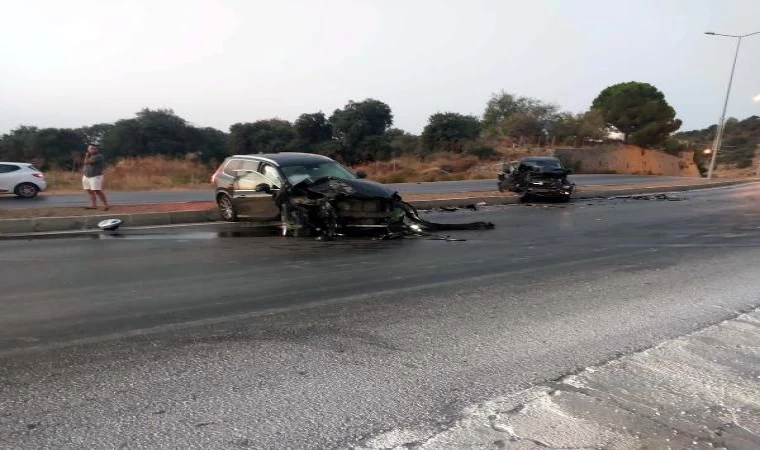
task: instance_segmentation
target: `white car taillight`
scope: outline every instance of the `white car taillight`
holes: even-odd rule
[[[44,175],[40,172],[35,172],[31,174],[31,175],[37,178],[44,178]]]

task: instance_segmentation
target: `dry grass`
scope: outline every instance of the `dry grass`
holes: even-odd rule
[[[157,190],[199,188],[207,187],[213,170],[207,166],[194,161],[174,159],[158,156],[125,158],[112,165],[107,164],[104,174],[104,190],[108,191],[133,190]],[[81,190],[81,173],[54,169],[45,171],[45,177],[51,191],[76,191]]]
[[[553,152],[545,147],[525,148],[527,147],[515,148],[500,141],[485,141],[484,143],[491,146],[498,152],[498,156],[490,160],[480,160],[472,155],[448,153],[438,153],[430,155],[422,159],[416,156],[403,156],[387,161],[376,162],[355,166],[354,170],[364,170],[370,179],[385,183],[448,181],[476,179],[495,179],[501,167],[502,161],[514,161],[526,156],[534,156],[549,155]]]
[[[353,169],[365,171],[370,179],[385,183],[448,181],[471,179],[490,179],[495,178],[502,160],[514,160],[526,155],[546,153],[546,149],[503,149],[495,145],[499,151],[500,157],[487,161],[482,161],[473,155],[446,153],[438,153],[428,156],[423,159],[415,156],[404,156],[388,161],[381,161],[357,166]],[[110,191],[189,189],[207,187],[214,169],[193,160],[173,159],[159,156],[124,158],[113,164],[107,164],[104,175],[104,190]],[[45,171],[45,176],[51,192],[81,191],[81,173],[54,169]]]
[[[355,166],[354,170],[361,170],[367,173],[369,179],[385,183],[451,181],[469,179],[494,179],[500,165],[498,161],[481,161],[470,155],[441,153],[431,155],[423,160],[417,157],[407,156],[395,158],[390,161],[381,161]]]

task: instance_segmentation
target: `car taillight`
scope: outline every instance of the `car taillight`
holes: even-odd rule
[[[221,165],[220,165],[213,174],[210,181],[212,185],[213,184],[216,184],[216,178],[220,171],[221,167]]]
[[[33,176],[39,178],[44,178],[44,175],[42,173],[38,172],[35,172],[31,174]]]

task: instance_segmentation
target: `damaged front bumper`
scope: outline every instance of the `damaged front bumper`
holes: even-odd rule
[[[436,231],[490,229],[494,227],[491,222],[477,222],[458,224],[442,224],[427,221],[421,218],[417,210],[410,204],[403,201],[399,194],[383,185],[363,180],[345,180],[328,177],[312,181],[308,180],[282,190],[283,194],[277,201],[281,208],[282,228],[283,235],[316,235],[319,239],[330,240],[355,230],[371,231],[383,238],[400,237],[407,235],[420,235]]]

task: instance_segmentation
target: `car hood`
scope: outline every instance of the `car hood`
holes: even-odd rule
[[[568,171],[562,168],[550,169],[542,169],[537,170],[533,170],[530,172],[531,178],[548,179],[552,179],[563,178],[568,175]]]
[[[294,186],[295,189],[308,191],[309,193],[322,195],[330,198],[334,198],[339,196],[360,199],[391,199],[397,195],[397,191],[379,183],[371,181],[358,179],[342,179],[330,177],[325,177],[315,180],[305,180]]]

